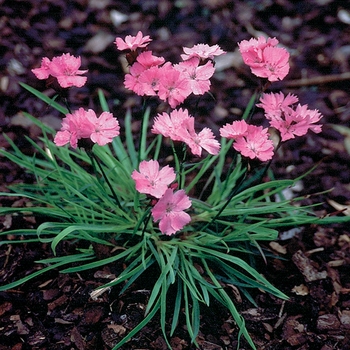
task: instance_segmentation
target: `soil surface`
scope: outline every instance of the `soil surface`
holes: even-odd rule
[[[242,63],[237,50],[237,42],[262,34],[277,38],[291,54],[291,70],[285,81],[272,84],[270,90],[296,94],[302,103],[324,114],[322,133],[309,135],[284,143],[272,164],[275,178],[296,178],[318,163],[315,171],[302,180],[294,195],[314,195],[305,198],[305,203],[323,202],[318,214],[337,213],[341,215],[350,215],[346,205],[350,205],[350,10],[346,1],[322,0],[301,1],[161,0],[126,1],[106,0],[26,0],[0,0],[0,129],[12,139],[16,145],[30,154],[31,150],[25,137],[38,138],[40,131],[23,117],[23,110],[59,129],[61,116],[21,88],[17,82],[24,82],[51,96],[55,91],[45,88],[45,82],[37,80],[29,70],[39,66],[42,56],[52,57],[67,52],[82,57],[82,69],[88,69],[88,84],[81,89],[71,89],[68,97],[73,107],[92,107],[97,105],[97,89],[102,87],[114,115],[122,117],[127,109],[132,107],[136,129],[142,100],[122,87],[125,65],[124,55],[117,51],[113,42],[116,36],[135,35],[139,29],[153,38],[152,51],[174,62],[178,61],[183,46],[190,47],[197,43],[218,44],[228,53],[218,60],[211,91],[215,98],[204,96],[199,105],[199,122],[217,131],[219,126],[240,116],[258,81]],[[259,263],[259,271],[291,298],[284,302],[259,291],[252,291],[258,308],[236,295],[235,302],[258,349],[300,349],[345,350],[350,348],[350,224],[324,226],[314,225],[290,232],[281,232],[279,241],[266,248],[284,259],[268,259],[267,264]],[[96,287],[115,277],[113,266],[107,266],[102,270],[69,275],[51,272],[15,289],[0,293],[0,350],[51,349],[109,349],[142,319],[149,292],[141,282],[120,296],[115,288],[93,301],[89,293]],[[39,269],[35,261],[51,256],[50,247],[43,244],[0,245],[0,284],[9,283]],[[201,349],[236,349],[238,331],[226,310],[215,304],[204,310],[198,339]],[[158,318],[154,319],[126,345],[123,349],[166,349]],[[0,158],[0,191],[5,191],[9,184],[34,181],[31,177],[4,158]],[[172,349],[192,349],[186,329],[181,326],[171,339]],[[35,226],[37,221],[0,217],[0,230]],[[24,202],[17,198],[0,197],[0,206],[22,206]],[[0,148],[9,149],[8,142],[0,135]],[[242,341],[239,349],[250,348]],[[152,112],[157,112],[156,103]]]

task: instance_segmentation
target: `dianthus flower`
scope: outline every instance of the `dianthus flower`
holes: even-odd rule
[[[182,129],[184,124],[188,119],[193,118],[189,114],[187,109],[180,109],[176,110],[176,109],[171,112],[170,115],[164,111],[162,114],[159,114],[155,117],[153,126],[151,131],[155,134],[160,134],[166,137],[170,137],[174,141],[182,141],[182,136],[181,138],[178,131]]]
[[[171,235],[182,229],[183,227],[191,221],[191,216],[183,211],[189,208],[192,204],[190,199],[186,194],[184,190],[180,190],[174,193],[173,189],[169,188],[154,206],[151,211],[153,218],[155,222],[159,220],[159,228],[162,233],[167,235]]]
[[[89,136],[91,140],[101,146],[103,146],[108,143],[112,142],[113,138],[119,135],[120,126],[118,120],[114,118],[112,113],[108,112],[102,112],[98,118],[93,110],[89,109],[87,113],[87,116],[94,125],[94,130]]]
[[[143,48],[147,46],[152,39],[151,40],[149,36],[143,36],[143,32],[139,31],[136,36],[127,35],[124,40],[118,37],[116,38],[114,43],[117,47],[117,49],[121,51],[130,49],[129,50],[133,51],[137,49],[138,48]]]
[[[202,149],[206,150],[209,154],[216,155],[219,153],[220,148],[220,144],[215,138],[214,134],[209,128],[205,128],[197,134],[194,128],[194,119],[195,118],[191,117],[186,119],[178,129],[177,132],[179,139],[188,145],[193,155],[201,156]]]
[[[158,82],[161,75],[161,71],[157,72],[158,76],[157,81],[157,90],[151,89],[149,85],[147,85],[147,79],[151,80],[155,77],[153,75],[151,79],[151,74],[157,71],[158,66],[164,63],[164,58],[162,57],[153,56],[151,51],[147,51],[140,54],[130,68],[129,74],[125,75],[124,85],[127,89],[131,90],[137,94],[141,96],[146,95],[155,95],[155,91],[157,91],[159,83]],[[167,66],[166,63],[162,68]],[[149,83],[153,83],[150,80]],[[144,78],[140,77],[144,76]]]
[[[282,80],[289,72],[289,53],[284,48],[276,47],[279,41],[275,38],[270,38],[266,39],[262,36],[257,39],[252,38],[248,41],[244,40],[238,44],[240,53],[241,53],[244,63],[250,67],[253,74],[259,77],[266,78],[270,81]]]
[[[220,129],[220,135],[223,137],[234,139],[235,141],[233,145],[234,149],[241,153],[243,156],[248,157],[252,159],[257,158],[262,161],[266,161],[271,159],[274,153],[274,147],[272,142],[269,138],[268,130],[263,128],[262,126],[256,126],[248,124],[243,120],[241,121],[236,121],[231,124],[227,124]]]
[[[149,161],[142,161],[139,166],[139,171],[134,170],[131,176],[135,182],[136,190],[141,193],[149,194],[156,198],[162,197],[165,192],[170,184],[174,181],[176,176],[173,168],[172,168],[167,165],[160,170],[158,161],[154,160]]]
[[[317,110],[309,110],[306,105],[302,105],[298,104],[295,110],[291,108],[286,109],[281,117],[282,118],[278,118],[270,120],[270,125],[275,128],[280,132],[282,142],[291,139],[296,137],[294,136],[302,136],[306,134],[310,130],[316,133],[321,132],[321,125],[317,124],[315,125],[322,117],[321,113]]]
[[[175,69],[173,66],[169,65],[162,71],[162,75],[159,81],[159,86],[158,97],[162,100],[168,102],[171,108],[174,108],[185,100],[192,92],[190,84],[188,80],[183,73]]]
[[[82,108],[80,108],[73,113],[67,115],[62,121],[62,125],[61,130],[57,132],[54,141],[57,146],[61,146],[70,143],[71,147],[76,148],[78,143],[79,139],[90,138],[93,142],[102,146],[112,141],[113,138],[119,135],[119,129],[120,129],[118,121],[114,118],[112,114],[108,112],[103,112],[98,119],[93,109],[86,111]]]
[[[322,117],[318,110],[310,110],[307,105],[301,105],[299,104],[295,107],[292,106],[299,100],[296,96],[289,94],[285,97],[282,92],[278,93],[267,93],[262,95],[260,102],[257,106],[263,108],[265,113],[265,117],[269,120],[270,125],[278,130],[281,136],[281,140],[284,141],[294,138],[296,136],[302,136],[306,134],[309,129],[316,133],[321,132],[321,125],[316,124]]]
[[[183,47],[183,50],[185,54],[182,54],[181,57],[183,60],[187,60],[193,57],[197,57],[203,60],[209,59],[213,60],[214,56],[218,56],[227,53],[221,49],[218,45],[209,46],[208,44],[196,44],[191,48]]]
[[[185,77],[187,77],[192,93],[196,95],[201,95],[210,90],[210,79],[214,73],[215,69],[213,65],[210,61],[203,65],[199,65],[200,61],[200,57],[193,57],[176,65],[173,67],[183,73]]]
[[[39,80],[46,79],[51,75],[56,78],[60,86],[64,88],[73,87],[71,86],[82,87],[86,82],[87,78],[79,75],[86,73],[88,70],[79,70],[81,63],[81,57],[74,57],[68,53],[60,56],[54,57],[51,62],[46,56],[42,60],[41,67],[31,70]]]
[[[265,114],[266,118],[271,119],[276,119],[281,118],[283,112],[291,106],[299,101],[298,97],[289,93],[286,97],[282,92],[277,93],[265,93],[261,95],[260,101],[261,103],[255,105],[264,109]]]

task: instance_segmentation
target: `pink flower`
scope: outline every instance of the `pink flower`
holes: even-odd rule
[[[189,82],[184,75],[184,74],[175,69],[173,66],[169,66],[161,72],[163,73],[159,82],[159,88],[158,95],[161,100],[168,102],[171,108],[175,108],[179,104],[183,102],[192,92],[191,87]]]
[[[78,140],[82,138],[89,138],[94,131],[94,125],[86,115],[87,113],[83,108],[79,108],[78,110],[71,114],[67,114],[65,118],[62,121],[62,126],[60,131],[58,131],[54,139],[55,144],[58,146],[62,146],[70,142],[71,147],[76,148]]]
[[[248,124],[244,120],[240,121],[234,121],[231,125],[227,124],[219,130],[222,137],[230,138],[235,140],[233,147],[244,156],[252,159],[257,158],[262,161],[266,161],[271,159],[274,153],[274,147],[272,141],[268,137],[269,135],[267,129],[263,129],[262,126],[256,126]]]
[[[87,114],[94,125],[94,130],[89,136],[91,140],[101,146],[103,146],[108,143],[112,142],[113,138],[119,135],[120,126],[118,120],[114,118],[112,113],[108,112],[103,112],[97,119],[95,112],[89,108]]]
[[[265,112],[265,116],[269,121],[271,126],[277,129],[280,133],[282,142],[295,137],[305,135],[309,129],[317,133],[321,132],[321,125],[316,124],[322,117],[318,110],[309,110],[307,105],[302,105],[298,104],[296,107],[292,107],[299,99],[294,95],[289,94],[285,97],[282,92],[278,93],[263,94],[260,100],[261,103],[256,106],[263,108]]]
[[[219,153],[220,148],[220,144],[215,138],[214,134],[209,128],[205,128],[197,134],[194,128],[194,118],[190,117],[183,122],[180,128],[178,128],[178,135],[181,141],[185,142],[190,148],[192,153],[201,157],[202,149],[206,150],[210,154],[215,155]]]
[[[138,48],[142,48],[147,46],[152,39],[151,40],[149,36],[143,36],[143,32],[139,31],[136,36],[127,35],[124,40],[118,37],[116,38],[114,43],[117,47],[117,49],[121,51],[129,49],[129,50],[133,51],[137,49]]]
[[[193,57],[176,65],[173,67],[183,73],[190,83],[190,87],[193,94],[197,95],[201,95],[210,90],[210,79],[214,73],[215,69],[212,62],[208,61],[205,65],[199,65],[200,61],[199,57]]]
[[[231,124],[227,124],[223,126],[220,130],[220,135],[223,137],[231,139],[235,139],[239,137],[244,136],[247,134],[248,130],[248,124],[244,121],[246,120],[241,120],[239,121],[235,121]]]
[[[49,58],[45,57],[43,58],[42,59],[41,66],[38,68],[33,69],[31,70],[34,74],[39,80],[47,79],[49,77],[50,73],[50,66],[51,62]]]
[[[155,222],[159,220],[159,228],[162,233],[167,235],[171,235],[182,229],[183,227],[191,221],[191,217],[183,211],[191,206],[191,201],[187,195],[186,195],[184,190],[180,190],[174,193],[172,189],[167,189],[163,196],[159,200],[156,204],[151,211],[153,218]]]
[[[153,56],[151,51],[147,51],[142,53],[138,56],[136,60],[130,68],[130,73],[125,75],[124,86],[128,89],[133,91],[137,94],[141,96],[146,95],[155,95],[155,91],[158,91],[159,81],[161,77],[161,70],[157,67],[165,62],[164,58],[162,57]],[[153,89],[148,85],[153,84],[153,79],[155,79],[155,72],[157,75],[157,83],[156,90]],[[167,66],[167,63],[162,68]]]
[[[284,111],[290,107],[294,104],[298,102],[298,97],[289,93],[285,98],[284,94],[281,92],[277,93],[265,93],[261,95],[260,101],[261,103],[255,105],[264,109],[266,118],[269,119],[277,119],[281,117]]]
[[[82,108],[78,108],[80,109],[71,114],[67,114],[63,120],[61,130],[57,132],[54,141],[57,146],[61,146],[70,143],[71,147],[76,148],[79,139],[90,138],[93,142],[102,146],[112,141],[113,138],[119,135],[119,129],[120,129],[118,121],[114,118],[112,114],[108,112],[103,112],[98,119],[93,109],[86,111]]]
[[[134,170],[131,176],[136,184],[136,190],[141,193],[149,194],[157,198],[161,198],[167,189],[170,184],[174,181],[176,176],[173,168],[166,166],[159,170],[159,165],[158,161],[154,160],[149,161],[142,161],[139,166],[139,172]]]
[[[162,57],[154,56],[152,53],[152,51],[144,51],[146,52],[142,52],[137,58],[137,62],[141,64],[145,69],[155,66],[158,66],[164,63],[165,61],[166,60]]]
[[[74,57],[68,53],[60,56],[54,57],[51,62],[47,57],[42,59],[42,63],[40,68],[32,69],[32,71],[38,79],[47,79],[50,75],[56,78],[60,86],[64,88],[67,88],[72,86],[81,87],[86,83],[87,78],[79,75],[86,73],[88,70],[79,70],[81,63],[81,57]]]
[[[282,80],[289,72],[289,53],[283,48],[276,47],[279,41],[275,38],[270,38],[266,39],[262,36],[257,39],[252,38],[248,41],[244,40],[238,44],[240,53],[241,53],[244,63],[250,67],[253,74],[259,77],[266,78],[270,81]]]
[[[203,60],[210,59],[214,60],[214,56],[218,56],[227,53],[224,51],[217,45],[210,46],[206,44],[198,44],[196,45],[195,45],[191,48],[183,47],[184,54],[181,55],[181,59],[185,60],[189,59],[193,57],[198,57]]]
[[[177,110],[173,110],[170,114],[166,113],[159,114],[155,117],[153,126],[151,131],[155,134],[160,134],[166,137],[170,137],[174,141],[182,141],[182,139],[179,135],[179,131],[187,120],[194,117],[190,116],[187,109],[181,109],[181,108]]]
[[[270,120],[270,125],[275,128],[280,132],[282,141],[286,141],[295,137],[296,136],[302,136],[306,134],[309,129],[316,133],[321,132],[321,125],[317,124],[315,125],[322,117],[321,113],[317,110],[309,110],[306,105],[302,105],[298,104],[295,110],[291,108],[286,109],[281,117],[282,118],[278,118]]]

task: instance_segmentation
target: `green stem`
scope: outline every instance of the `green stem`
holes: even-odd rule
[[[96,156],[91,149],[91,151],[87,150],[87,153],[90,157],[92,164],[93,167],[96,174],[97,176],[97,172],[95,167],[94,164],[98,164],[97,165],[103,176],[109,188],[116,203],[121,210],[123,210],[123,209],[116,193],[107,176],[102,166],[96,157]]]

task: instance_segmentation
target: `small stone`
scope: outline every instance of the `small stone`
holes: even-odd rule
[[[339,328],[340,327],[340,323],[338,319],[335,315],[331,314],[326,314],[321,316],[320,316],[317,321],[317,326],[318,330],[323,331],[334,330]]]

